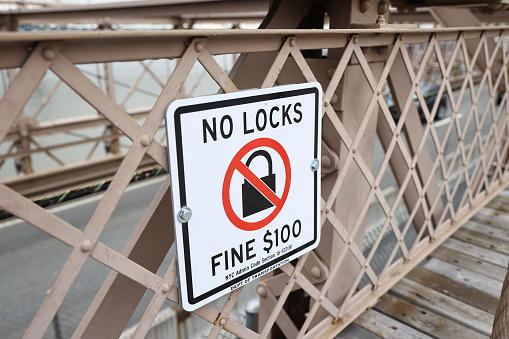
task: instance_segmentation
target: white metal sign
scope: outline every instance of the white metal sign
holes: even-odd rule
[[[181,303],[186,310],[191,311],[285,264],[317,246],[320,234],[320,173],[319,166],[321,138],[321,86],[317,83],[306,83],[179,100],[169,106],[166,117],[176,239],[180,281]]]

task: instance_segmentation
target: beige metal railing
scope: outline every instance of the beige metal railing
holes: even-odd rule
[[[146,334],[166,298],[178,304],[176,258],[161,275],[155,273],[172,245],[173,231],[167,206],[171,203],[167,176],[122,251],[116,251],[98,240],[105,229],[131,178],[146,154],[164,169],[168,169],[166,148],[157,138],[166,107],[177,97],[195,65],[200,64],[225,93],[243,88],[270,87],[280,84],[319,81],[323,89],[322,195],[322,237],[319,247],[261,279],[256,289],[260,299],[260,328],[256,332],[233,319],[231,312],[243,289],[236,289],[220,307],[208,305],[193,312],[211,324],[209,337],[217,337],[222,330],[246,338],[266,337],[278,327],[286,337],[332,336],[342,330],[484,205],[508,184],[507,164],[509,144],[508,97],[509,79],[507,70],[509,54],[504,44],[509,33],[509,27],[428,30],[398,29],[313,31],[309,30],[132,32],[29,34],[4,33],[0,35],[0,68],[20,68],[0,101],[0,141],[7,140],[15,124],[22,119],[24,108],[46,73],[51,71],[85,102],[132,141],[103,198],[83,231],[43,209],[4,184],[0,184],[0,207],[24,220],[70,247],[72,251],[26,332],[25,337],[43,337],[88,258],[92,258],[110,269],[110,273],[74,332],[74,337],[120,336],[146,289],[153,291],[153,296],[134,334],[137,339]],[[92,63],[142,61],[150,59],[179,59],[146,119],[139,123],[104,90],[100,89],[77,65]],[[432,104],[426,104],[423,73],[430,62],[436,63],[440,71]],[[213,56],[260,52],[241,56],[229,76]],[[459,86],[450,84],[458,78],[452,71],[459,63],[465,71]],[[419,62],[411,61],[409,50],[424,46]],[[294,303],[300,304],[300,317],[291,309]],[[446,113],[442,120],[434,121],[438,113]]]

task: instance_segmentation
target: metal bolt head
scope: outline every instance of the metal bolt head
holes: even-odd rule
[[[179,211],[177,215],[177,218],[179,222],[184,223],[188,222],[191,218],[192,214],[192,210],[188,207],[187,206],[183,206]]]
[[[371,4],[369,0],[362,0],[360,3],[360,9],[361,13],[364,13],[368,11],[371,6]]]
[[[322,155],[321,160],[322,164],[325,168],[329,168],[332,167],[332,160],[329,156],[325,155]]]
[[[267,290],[262,286],[258,286],[256,290],[257,294],[261,297],[264,298],[267,296]]]
[[[319,169],[320,161],[316,158],[312,160],[310,166],[312,171],[315,172]]]
[[[149,146],[151,141],[149,136],[147,135],[142,135],[140,138],[140,142],[142,146],[146,147]]]
[[[381,15],[383,15],[387,13],[389,9],[389,4],[385,1],[381,1],[379,4],[378,10],[378,14]]]
[[[322,277],[322,273],[320,269],[316,266],[313,266],[310,271],[311,276],[316,279],[320,279]]]
[[[166,283],[161,286],[161,291],[164,293],[168,293],[170,290],[170,285]]]
[[[88,240],[83,240],[80,247],[83,252],[89,252],[91,250],[92,246],[92,245],[91,241],[87,239]]]
[[[45,60],[49,61],[53,60],[56,56],[56,55],[55,51],[51,48],[47,47],[48,48],[44,48],[42,52],[42,55]]]

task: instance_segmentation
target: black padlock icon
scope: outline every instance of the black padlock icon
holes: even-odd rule
[[[242,198],[243,216],[244,218],[253,214],[257,213],[274,206],[269,200],[254,187],[251,183],[244,179],[244,183],[242,185]],[[260,178],[274,193],[276,192],[275,183],[276,178],[273,172],[271,156],[266,150],[257,150],[250,155],[246,162],[246,166],[249,167],[253,159],[258,156],[262,156],[267,160],[268,166],[268,175]]]

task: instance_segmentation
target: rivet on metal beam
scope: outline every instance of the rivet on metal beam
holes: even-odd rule
[[[55,51],[51,48],[47,47],[42,50],[42,55],[45,60],[50,61],[54,59],[56,55]]]
[[[296,43],[295,39],[290,39],[289,42],[290,47],[294,47]]]
[[[258,286],[256,290],[257,293],[260,297],[265,298],[267,295],[267,290],[262,286]]]
[[[226,319],[225,318],[221,318],[219,322],[220,327],[221,326],[224,326],[226,322]]]
[[[317,266],[313,266],[310,271],[311,276],[316,279],[320,279],[322,276],[322,272]]]
[[[371,6],[371,4],[369,0],[362,0],[360,3],[360,11],[363,13],[367,12]]]
[[[296,280],[297,279],[300,278],[300,273],[298,272],[294,274],[296,275],[294,276]]]
[[[80,247],[83,252],[89,252],[91,250],[92,246],[92,244],[90,240],[83,240],[81,243]]]
[[[352,40],[353,42],[353,44],[357,44],[358,42],[358,37],[356,36],[354,36]]]
[[[161,291],[164,293],[168,293],[170,290],[170,285],[166,283],[161,286]]]
[[[140,138],[140,142],[142,146],[146,147],[150,145],[151,140],[150,140],[149,136],[145,135],[142,135]]]
[[[202,51],[204,46],[203,45],[202,43],[198,42],[195,45],[195,51],[198,52],[198,53]]]
[[[321,160],[322,166],[325,168],[330,168],[332,165],[332,160],[329,156],[325,155],[322,155]]]
[[[381,1],[379,4],[378,9],[378,13],[379,15],[383,15],[386,14],[389,8],[389,6],[387,2],[385,1]]]
[[[355,147],[354,147],[351,149],[352,153],[356,153],[357,152],[357,148]]]

